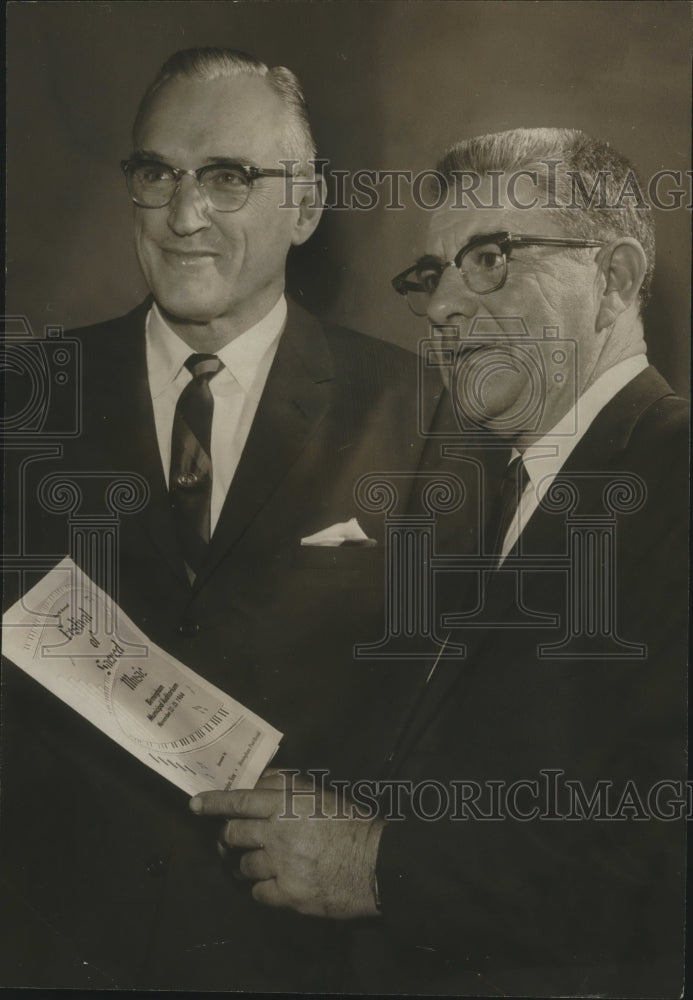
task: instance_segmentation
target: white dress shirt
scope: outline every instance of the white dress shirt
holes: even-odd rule
[[[211,532],[215,529],[228,490],[238,465],[285,324],[287,312],[286,301],[283,294],[267,315],[216,353],[224,365],[208,384],[214,400],[211,436],[212,483],[211,506]],[[171,440],[174,415],[179,396],[192,377],[185,365],[187,358],[195,352],[168,326],[155,303],[148,314],[146,322],[146,354],[149,384],[153,405],[156,432],[164,475],[168,486],[171,455]]]
[[[649,365],[645,354],[638,354],[615,365],[600,376],[578,399],[576,403],[546,435],[525,450],[523,460],[528,476],[528,481],[514,517],[510,524],[503,543],[499,560],[499,566],[513,547],[552,483],[576,446],[600,411],[619,391]],[[513,449],[510,462],[520,453]]]

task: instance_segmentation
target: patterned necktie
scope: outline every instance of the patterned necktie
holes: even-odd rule
[[[500,485],[498,511],[499,509],[498,523],[494,552],[500,555],[507,532],[512,522],[522,496],[529,480],[527,470],[522,461],[522,456],[518,456],[510,462],[505,471]]]
[[[169,480],[169,494],[179,545],[191,582],[198,573],[205,558],[210,538],[210,517],[212,482],[211,433],[214,402],[209,383],[223,365],[216,355],[193,354],[184,362],[193,377],[179,397],[174,416],[171,446],[171,460]]]

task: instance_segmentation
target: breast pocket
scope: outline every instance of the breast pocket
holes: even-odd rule
[[[370,619],[383,604],[385,597],[385,569],[383,548],[354,546],[338,547],[303,547],[297,547],[291,558],[284,584],[291,592],[289,600],[304,613],[310,613],[313,628],[327,628],[328,619],[334,626],[350,627],[359,633],[363,627],[364,619]]]

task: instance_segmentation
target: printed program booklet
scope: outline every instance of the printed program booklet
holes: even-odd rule
[[[190,795],[206,789],[252,788],[277,749],[282,733],[154,644],[94,582],[67,556],[3,616],[3,652],[10,660],[133,755]]]

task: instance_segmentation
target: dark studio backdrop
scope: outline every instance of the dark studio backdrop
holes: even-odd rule
[[[461,137],[518,126],[575,126],[607,139],[635,161],[645,179],[661,168],[684,172],[690,165],[690,5],[686,2],[433,2],[426,0],[311,2],[14,3],[8,6],[8,313],[26,314],[37,335],[46,323],[75,327],[128,311],[147,292],[134,257],[128,199],[118,164],[130,152],[129,129],[140,95],[164,59],[177,48],[205,45],[231,46],[254,53],[271,65],[285,64],[299,75],[308,97],[321,154],[338,170],[429,169],[445,147]],[[424,330],[390,289],[389,279],[411,261],[426,220],[419,211],[387,211],[382,201],[374,211],[328,211],[316,235],[291,263],[291,288],[314,308],[338,321],[414,349]],[[657,210],[658,263],[654,293],[646,318],[651,358],[678,391],[688,392],[690,212]]]

